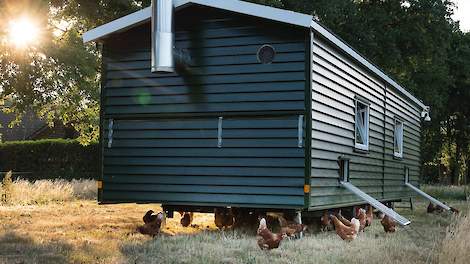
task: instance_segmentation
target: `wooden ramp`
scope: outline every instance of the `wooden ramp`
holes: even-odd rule
[[[404,226],[410,225],[411,221],[400,215],[390,208],[386,206],[379,201],[369,195],[350,183],[351,182],[340,181],[342,182],[340,182],[342,186],[350,191],[371,205],[375,208],[391,218],[401,225]]]

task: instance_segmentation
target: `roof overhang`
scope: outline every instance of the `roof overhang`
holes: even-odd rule
[[[425,105],[376,66],[335,35],[322,25],[313,20],[312,16],[295,12],[242,1],[236,0],[173,0],[176,11],[195,4],[220,9],[261,18],[293,25],[311,29],[335,45],[341,50],[353,58],[379,77],[386,83],[391,86],[425,111],[429,111],[429,107]],[[113,34],[121,32],[145,23],[151,20],[151,8],[148,7],[141,10],[115,20],[91,30],[83,34],[83,40],[85,43],[93,41],[99,41]]]
[[[294,25],[309,28],[313,18],[312,16],[295,12],[256,4],[235,0],[225,0],[221,1],[217,0],[174,0],[174,5],[176,10],[180,10],[193,4],[205,6],[243,14]],[[141,10],[105,24],[89,31],[83,34],[83,41],[85,42],[98,41],[108,36],[128,29],[134,27],[151,20],[151,8],[148,7]]]

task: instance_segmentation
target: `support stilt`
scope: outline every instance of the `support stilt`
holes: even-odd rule
[[[299,210],[297,213],[296,211],[296,217],[295,215],[294,221],[298,224],[302,224],[302,220],[301,213]],[[299,235],[300,238],[303,238],[303,232],[300,232]]]

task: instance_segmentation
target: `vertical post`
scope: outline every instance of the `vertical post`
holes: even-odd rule
[[[409,167],[405,166],[404,171],[404,175],[405,185],[409,183],[410,183],[409,174]],[[412,197],[409,198],[410,208],[412,212],[414,208],[413,209],[413,204]]]
[[[338,160],[339,168],[339,172],[340,182],[348,182],[350,181],[349,174],[349,159],[341,156]]]
[[[104,115],[105,117],[105,102],[106,86],[107,78],[108,58],[107,49],[104,44],[101,44],[99,48],[101,48],[102,55],[101,70],[101,75],[100,98],[100,105],[99,132],[99,170],[98,181],[101,181],[101,184],[99,186],[103,187],[102,183],[104,174],[104,150],[105,146],[103,140],[104,142],[104,129],[105,123],[104,125],[105,120]],[[97,199],[100,204],[102,200],[103,194],[103,189],[98,188],[97,195]]]
[[[297,224],[302,224],[301,212],[299,210],[297,213],[296,211],[296,216],[294,220]],[[302,238],[303,238],[303,231],[302,231],[299,233],[299,237]]]
[[[222,128],[223,122],[223,117],[219,117],[218,122],[218,141],[217,146],[218,148],[222,148],[223,139],[222,136],[223,136],[222,132],[223,126]]]

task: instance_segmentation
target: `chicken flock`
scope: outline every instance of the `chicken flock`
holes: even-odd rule
[[[360,232],[364,232],[365,228],[371,226],[374,217],[373,208],[370,204],[366,210],[362,208],[357,208],[355,212],[355,216],[349,220],[342,215],[341,210],[339,210],[330,214],[330,213],[326,210],[321,218],[321,231],[330,231],[335,230],[338,236],[342,239],[346,241],[351,241],[357,238],[357,237]],[[381,214],[379,218],[381,219],[381,223],[383,227],[385,232],[391,233],[396,231],[396,222],[392,219],[386,215]]]
[[[373,207],[369,205],[365,208],[355,208],[354,215],[350,220],[343,216],[341,210],[328,211],[324,211],[320,219],[321,231],[325,232],[334,230],[341,239],[347,241],[352,241],[356,239],[358,235],[372,225],[374,217]],[[268,228],[268,223],[273,224],[273,216],[258,216],[259,224],[257,231],[257,243],[260,249],[267,250],[278,248],[284,239],[290,239],[298,236],[307,230],[307,225],[302,224],[287,220],[280,214],[275,216],[279,225],[279,232],[274,232]],[[144,225],[138,227],[137,231],[145,235],[154,236],[158,235],[164,221],[164,212],[156,214],[150,209],[143,217]],[[219,208],[214,211],[215,218],[214,222],[219,230],[225,230],[234,228],[236,219],[235,215],[231,208]],[[378,217],[383,228],[386,233],[392,233],[397,230],[395,221],[387,215],[379,212]],[[180,224],[184,227],[192,226],[193,216],[193,212],[179,212],[181,216]],[[430,203],[427,209],[427,213],[440,213],[444,211],[442,207]],[[457,214],[460,212],[456,209],[451,207],[451,212]]]

